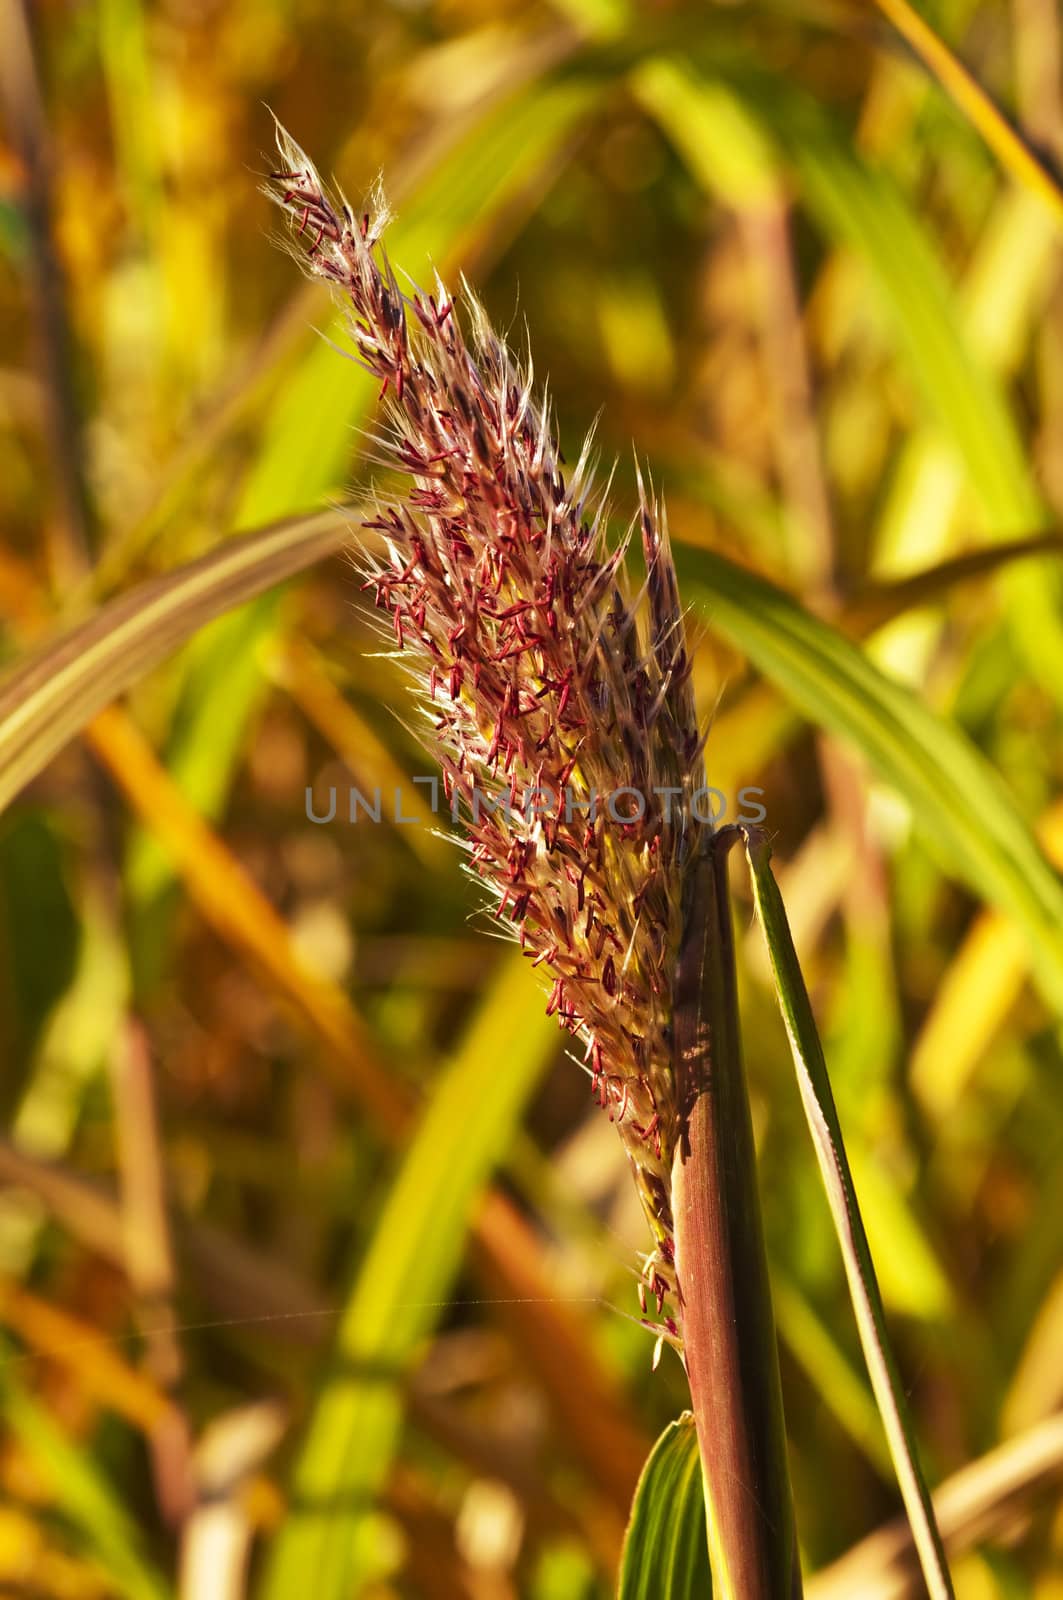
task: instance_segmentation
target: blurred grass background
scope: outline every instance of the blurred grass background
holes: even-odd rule
[[[904,782],[904,727],[894,777],[879,758],[889,707],[856,697],[841,739],[831,684],[773,663],[712,592],[710,549],[786,588],[936,717],[978,748],[1054,861],[1063,863],[1063,637],[1058,558],[1007,549],[1057,526],[1063,493],[1063,278],[1058,215],[1000,169],[986,145],[871,4],[561,0],[551,4],[141,0],[2,2],[0,38],[0,637],[7,662],[139,582],[365,484],[373,392],[317,333],[334,315],[270,241],[275,224],[260,193],[276,114],[354,199],[382,172],[398,213],[388,248],[412,277],[464,272],[550,382],[570,456],[600,407],[603,454],[618,453],[617,505],[632,499],[631,440],[649,458],[690,580],[710,783],[760,786],[926,1459],[934,1482],[1045,1423],[1063,1401],[1063,1095],[1059,1004],[1017,922],[964,887],[968,833],[946,842]],[[345,823],[346,788],[409,785],[426,764],[404,726],[401,678],[360,616],[357,578],[338,556],[204,628],[44,769],[0,818],[0,1409],[0,1594],[15,1596],[404,1596],[568,1600],[611,1594],[629,1493],[650,1442],[684,1405],[684,1376],[668,1351],[655,1375],[634,1292],[643,1227],[618,1142],[543,1012],[533,973],[485,930],[458,851],[428,828]],[[743,1003],[802,1550],[810,1573],[827,1566],[898,1509],[745,885],[736,875]],[[1063,158],[1063,21],[1053,0],[935,0],[923,13],[1050,166]],[[1059,1437],[1025,1488],[955,1518],[961,1596],[1063,1596]],[[913,1578],[877,1590],[874,1559],[848,1594],[918,1594]],[[304,797],[340,791],[338,820],[315,827]]]

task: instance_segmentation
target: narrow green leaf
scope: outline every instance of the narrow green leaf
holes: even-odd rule
[[[396,1450],[403,1414],[402,1382],[444,1310],[460,1264],[465,1237],[478,1195],[511,1142],[525,1105],[557,1045],[557,1027],[545,1016],[543,997],[524,960],[509,956],[473,1022],[454,1061],[438,1083],[379,1218],[344,1312],[335,1350],[334,1374],[319,1398],[293,1471],[290,1513],[274,1544],[262,1591],[265,1600],[287,1600],[304,1592],[319,1600],[350,1600],[373,1570],[373,1506]]]
[[[839,1242],[861,1341],[927,1587],[932,1600],[951,1600],[953,1590],[930,1495],[920,1466],[903,1387],[891,1350],[881,1297],[855,1191],[820,1040],[780,894],[770,867],[770,848],[759,831],[742,828],[752,876],[755,902],[767,943],[779,1003],[790,1042],[799,1088]]]
[[[77,1532],[82,1546],[91,1553],[115,1584],[115,1591],[130,1600],[164,1600],[172,1592],[159,1574],[152,1569],[141,1552],[139,1531],[87,1450],[78,1449],[31,1395],[0,1368],[0,1406],[5,1421],[45,1474],[56,1498],[56,1504]],[[6,1354],[6,1346],[0,1346],[0,1362]]]
[[[955,724],[938,715],[916,695],[881,672],[860,649],[831,626],[808,613],[791,596],[712,551],[676,547],[684,595],[701,606],[708,620],[750,658],[810,720],[850,740],[910,805],[915,824],[940,862],[992,903],[1013,916],[1028,938],[1037,979],[1050,1003],[1063,1010],[1063,888],[999,776]]]
[[[227,542],[198,560],[130,590],[101,606],[93,615],[29,657],[0,686],[0,810],[96,714],[211,619],[270,588],[336,550],[345,539],[347,520],[334,512],[314,516],[282,522],[260,532]]]
[[[697,1438],[693,1416],[688,1412],[668,1425],[653,1448],[640,1477],[625,1538],[618,1588],[618,1600],[711,1600],[712,1584],[707,1549],[706,1516]]]

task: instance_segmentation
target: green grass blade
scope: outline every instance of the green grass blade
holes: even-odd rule
[[[931,1600],[950,1600],[953,1590],[929,1492],[921,1470],[902,1385],[891,1350],[881,1298],[853,1183],[821,1045],[781,897],[770,867],[770,846],[755,830],[743,830],[752,877],[756,907],[766,939],[780,1007],[791,1046],[800,1092],[839,1242],[863,1350]]]
[[[618,1588],[618,1600],[710,1600],[712,1584],[707,1551],[706,1516],[696,1429],[691,1413],[686,1413],[666,1428],[655,1445],[640,1476],[625,1537]]]
[[[831,626],[808,613],[791,596],[713,552],[676,547],[685,597],[702,607],[707,620],[750,658],[810,720],[851,741],[911,806],[914,822],[941,863],[991,902],[1014,917],[1027,936],[1040,985],[1053,1006],[1063,1009],[1063,887],[1040,849],[1001,779],[958,727],[880,671],[860,649]]]
[[[465,1237],[478,1195],[509,1146],[526,1103],[557,1046],[557,1027],[545,1016],[543,997],[524,961],[515,954],[507,960],[473,1022],[453,1062],[436,1087],[379,1218],[344,1313],[335,1349],[335,1372],[319,1398],[293,1471],[290,1513],[273,1546],[262,1592],[264,1600],[287,1600],[303,1592],[317,1600],[350,1600],[373,1570],[371,1507],[390,1470],[403,1418],[402,1380],[440,1317],[460,1265]]]
[[[268,589],[338,549],[346,536],[347,520],[334,513],[324,513],[283,523],[226,543],[198,560],[134,588],[101,606],[93,615],[32,655],[0,684],[0,810],[97,713],[207,623],[235,605]]]
[[[56,1504],[79,1535],[80,1541],[114,1582],[116,1592],[130,1600],[166,1600],[172,1591],[142,1556],[137,1527],[94,1462],[92,1455],[69,1439],[29,1393],[9,1377],[0,1376],[0,1404],[5,1422],[44,1472],[56,1496]],[[7,1348],[0,1347],[0,1358]]]

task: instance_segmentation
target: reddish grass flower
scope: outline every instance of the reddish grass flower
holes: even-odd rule
[[[267,191],[287,212],[296,255],[311,273],[330,282],[347,311],[358,361],[381,382],[388,463],[408,475],[409,487],[397,503],[381,503],[369,526],[383,534],[389,556],[372,567],[367,581],[409,665],[448,797],[465,822],[472,869],[488,887],[494,912],[553,981],[547,1008],[584,1045],[594,1093],[620,1131],[656,1239],[644,1276],[659,1311],[674,1282],[669,1179],[677,1125],[671,1025],[686,866],[697,852],[703,827],[690,806],[703,766],[682,617],[664,517],[641,486],[639,515],[618,550],[607,546],[604,494],[593,489],[590,439],[566,479],[551,409],[470,294],[463,297],[467,333],[445,286],[403,294],[379,241],[388,215],[379,193],[359,215],[326,188],[304,153],[279,129],[280,167]],[[648,579],[641,594],[630,595],[623,560],[635,525],[640,530]]]

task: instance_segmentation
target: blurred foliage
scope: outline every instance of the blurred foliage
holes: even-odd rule
[[[271,109],[355,198],[382,171],[398,215],[389,247],[410,275],[465,273],[550,382],[569,455],[597,412],[620,514],[633,500],[632,438],[664,491],[689,590],[711,783],[760,787],[921,1444],[934,1483],[1010,1440],[1017,1454],[1063,1400],[1063,1140],[1058,878],[1031,843],[1063,863],[1063,611],[1058,555],[1010,547],[1058,525],[1063,496],[1063,263],[1059,215],[1016,176],[874,7],[853,1],[397,0],[335,6],[316,0],[0,2],[0,646],[6,661],[99,615],[101,605],[279,519],[308,513],[370,481],[373,393],[316,329],[343,342],[327,303],[275,248],[258,178],[270,165]],[[351,566],[333,556],[283,588],[192,595],[166,643],[110,684],[127,698],[63,747],[0,817],[0,1324],[0,1593],[67,1597],[330,1594],[579,1600],[612,1594],[627,1504],[651,1441],[684,1407],[684,1378],[670,1352],[655,1373],[633,1290],[643,1225],[617,1140],[540,1014],[534,977],[485,931],[458,849],[418,825],[346,823],[347,788],[393,790],[423,771],[394,666],[379,657]],[[832,1234],[744,881],[736,870],[744,1015],[802,1549],[809,1573],[825,1567],[898,1510]],[[1063,157],[1063,24],[1053,0],[924,0],[923,14],[1051,170]],[[1063,1595],[1059,1442],[1021,1482],[949,1522],[961,1597]],[[278,1577],[323,1519],[340,1576]],[[43,695],[72,733],[94,708]]]

